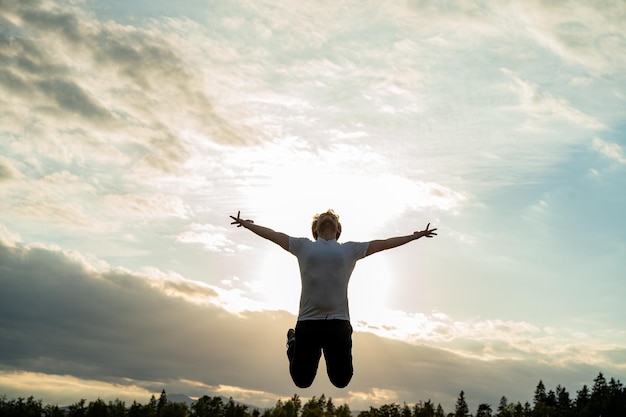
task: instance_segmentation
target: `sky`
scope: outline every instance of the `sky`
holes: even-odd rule
[[[32,397],[65,406],[82,398],[147,402],[152,394],[221,395],[263,408],[296,394],[305,399],[323,394],[358,411],[385,404],[432,400],[449,413],[462,389],[472,412],[481,402],[497,407],[502,395],[512,402],[529,402],[540,379],[549,390],[561,384],[572,396],[599,373],[626,381],[626,193],[626,3],[622,1],[370,1],[342,0],[307,2],[256,0],[213,1],[3,0],[0,4],[0,391],[9,398]],[[340,241],[364,241],[406,235],[431,225],[439,234],[358,261],[349,288],[355,374],[347,389],[333,388],[322,365],[311,388],[297,389],[289,377],[284,334],[296,321],[300,287],[297,259],[276,245],[229,223],[236,214],[291,236],[310,237],[311,217],[332,207],[344,226]]]

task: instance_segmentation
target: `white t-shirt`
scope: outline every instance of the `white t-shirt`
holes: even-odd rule
[[[351,242],[339,243],[334,239],[329,241],[319,238],[315,241],[305,238],[299,238],[289,237],[289,251],[297,257],[299,264],[302,286],[298,321],[311,320],[337,319],[350,320],[349,313],[347,292],[349,279],[357,261],[365,256],[370,242]]]

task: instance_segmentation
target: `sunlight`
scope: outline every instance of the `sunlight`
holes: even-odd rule
[[[275,405],[273,398],[278,397],[274,393],[252,389],[248,389],[236,386],[224,385],[220,384],[214,391],[215,393],[224,397],[235,398],[246,403],[264,407],[271,407]]]
[[[349,397],[348,401],[352,404],[352,403],[369,405],[379,405],[396,401],[398,400],[398,393],[392,390],[381,388],[376,387],[372,387],[368,392],[358,391],[349,391]]]
[[[379,255],[374,255],[358,262],[350,282],[349,287],[350,314],[353,322],[362,321],[371,321],[376,320],[385,309],[389,307],[389,290],[393,282],[392,274],[384,257]]]
[[[267,304],[267,308],[271,310],[284,310],[296,315],[298,313],[300,290],[301,289],[300,278],[297,260],[294,256],[280,248],[269,248],[264,255],[264,260],[258,269],[258,273],[253,275],[253,281],[246,284],[250,289],[262,299]]]
[[[153,393],[140,386],[130,383],[126,385],[79,378],[67,375],[57,375],[33,372],[22,372],[0,371],[0,391],[8,394],[17,393],[22,396],[32,395],[45,401],[65,401],[69,404],[74,402],[81,398],[118,398],[122,400],[131,400],[145,398],[149,398]]]
[[[291,235],[297,233],[310,238],[310,222],[313,215],[331,208],[338,213],[343,226],[342,240],[359,240],[368,239],[378,230],[395,217],[407,210],[436,206],[445,209],[453,208],[461,200],[460,196],[445,191],[438,195],[433,185],[412,182],[406,178],[390,175],[356,175],[352,173],[322,173],[306,172],[291,176],[278,167],[279,174],[265,184],[245,190],[246,206],[254,207],[263,221]]]
[[[313,215],[331,208],[339,214],[343,229],[340,241],[364,241],[395,236],[398,232],[385,230],[392,220],[407,211],[435,207],[442,210],[452,210],[464,199],[462,195],[437,184],[420,182],[389,173],[388,164],[380,155],[371,153],[368,148],[344,145],[313,149],[304,141],[291,138],[250,149],[244,149],[228,156],[232,161],[246,168],[248,180],[239,186],[242,200],[242,217],[252,219],[258,224],[292,236],[312,238],[310,228]],[[300,289],[297,261],[281,251],[269,249],[262,255],[266,262],[258,266],[257,273],[245,283],[255,299],[267,303],[269,309],[282,309],[296,314]],[[394,272],[386,263],[385,257],[378,255],[358,263],[349,289],[351,314],[366,321],[374,320],[381,310],[389,307],[388,295]]]
[[[310,236],[310,221],[314,214],[333,208],[340,216],[344,229],[343,241],[371,239],[371,235],[395,217],[407,210],[415,210],[432,207],[442,210],[453,210],[465,199],[463,195],[438,184],[415,181],[399,175],[389,173],[391,162],[371,152],[368,148],[344,145],[317,149],[307,149],[307,144],[291,139],[248,150],[239,151],[236,156],[230,156],[237,165],[248,167],[248,182],[240,186],[241,196],[250,213],[242,212],[242,217],[254,216],[259,223],[294,236]]]

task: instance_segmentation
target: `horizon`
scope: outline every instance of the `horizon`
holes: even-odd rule
[[[110,395],[121,390],[127,398],[141,398],[159,387],[193,396],[203,393],[263,404],[298,393],[303,399],[321,392],[354,409],[416,397],[451,406],[462,389],[470,403],[496,403],[502,395],[528,402],[539,379],[549,388],[559,383],[574,392],[600,372],[624,381],[626,373],[626,216],[626,8],[622,1],[564,4],[486,0],[457,3],[415,0],[376,2],[342,0],[311,3],[193,0],[178,4],[166,1],[8,0],[0,3],[0,240],[0,392],[61,401],[68,395]],[[411,234],[430,224],[439,234],[358,261],[348,289],[353,332],[354,378],[345,390],[330,385],[323,360],[313,386],[296,390],[289,375],[285,347],[287,329],[295,326],[300,290],[298,263],[289,252],[229,222],[235,214],[294,237],[311,237],[311,218],[332,207],[340,217],[343,241],[367,241]]]
[[[224,405],[232,401],[234,404],[244,406],[246,411],[254,410],[261,411],[265,411],[272,410],[287,402],[292,401],[297,397],[300,402],[303,405],[313,401],[323,399],[328,402],[332,401],[335,407],[342,406],[350,406],[346,403],[342,404],[335,404],[332,397],[328,397],[323,393],[307,398],[300,397],[296,392],[290,398],[278,398],[273,405],[262,407],[253,404],[240,402],[235,398],[221,395],[212,397],[205,394],[194,398],[182,393],[178,393],[168,394],[163,387],[159,393],[152,393],[149,399],[145,402],[133,400],[133,404],[136,403],[143,405],[147,405],[154,399],[160,399],[164,395],[168,403],[182,403],[190,407],[202,397],[215,398],[219,398]],[[612,376],[608,378],[600,372],[589,384],[584,384],[583,389],[588,388],[587,395],[593,396],[597,389],[600,396],[608,394],[600,392],[603,388],[615,386],[623,390],[624,386],[618,378],[617,380]],[[565,387],[559,384],[553,389],[544,385],[542,380],[539,380],[534,395],[536,396],[540,386],[545,390],[544,394],[549,395],[556,395],[560,402],[559,395],[566,393],[570,402],[569,406],[576,407],[576,403],[578,399],[579,392],[575,392],[576,396]],[[98,396],[97,400],[91,400],[82,398],[66,405],[61,406],[57,403],[46,403],[39,399],[29,396],[28,400],[41,401],[43,406],[50,405],[56,406],[61,409],[65,409],[82,402],[87,404],[91,404],[95,401],[104,401],[108,400],[110,405],[119,401],[126,405],[126,410],[131,407],[118,398],[103,398]],[[446,414],[453,413],[449,410],[455,409],[456,404],[448,410],[441,403],[433,402],[429,399],[420,399],[414,401],[393,402],[370,407],[378,408],[386,406],[397,406],[412,407],[430,402],[436,408],[441,406]],[[500,404],[504,401],[510,405],[514,405],[529,406],[533,408],[537,406],[533,399],[533,403],[527,401],[523,403],[519,400],[507,398],[503,395],[498,402]],[[350,413],[354,416],[367,410],[356,410],[350,409]],[[479,407],[485,405],[495,408],[496,404],[479,403],[481,404],[475,404]],[[4,402],[15,400],[2,395],[0,397]],[[468,403],[464,395],[464,390],[461,390],[457,398],[463,396],[463,400]],[[21,401],[26,398],[20,397]],[[470,411],[473,409],[468,406]],[[559,393],[562,388],[563,392]]]

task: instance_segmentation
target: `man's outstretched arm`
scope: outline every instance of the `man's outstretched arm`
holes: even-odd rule
[[[254,224],[253,220],[245,220],[240,218],[240,210],[236,217],[230,216],[233,221],[231,224],[235,224],[239,227],[243,227],[253,232],[258,235],[275,243],[280,246],[284,249],[288,251],[289,249],[289,236],[283,233],[275,231],[269,228]]]
[[[429,229],[430,222],[425,229],[421,231],[416,231],[411,235],[396,237],[391,238],[382,240],[374,240],[369,243],[369,246],[365,256],[368,256],[374,253],[385,250],[397,247],[405,244],[411,241],[424,237],[431,238],[438,234],[434,232],[438,229]]]

